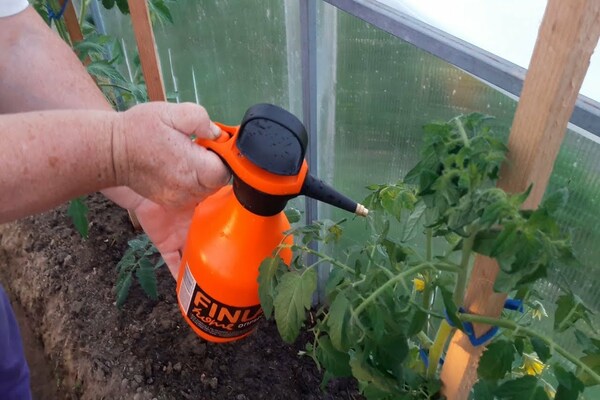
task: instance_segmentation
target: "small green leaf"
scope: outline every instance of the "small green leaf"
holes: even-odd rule
[[[88,238],[89,232],[89,225],[87,215],[89,210],[88,209],[82,198],[77,198],[70,201],[69,206],[67,213],[71,218],[73,223],[80,234],[83,238]]]
[[[418,203],[413,211],[408,218],[404,228],[404,234],[402,240],[404,242],[408,241],[413,239],[417,233],[417,227],[421,226],[420,222],[424,213],[426,209],[426,204],[423,202]]]
[[[135,251],[138,251],[142,252],[146,250],[150,243],[148,236],[144,234],[142,234],[135,238],[128,241],[128,246]]]
[[[472,400],[494,400],[495,398],[493,393],[497,387],[496,381],[488,381],[480,378],[473,388],[473,395]]]
[[[584,384],[570,371],[568,371],[561,366],[557,364],[553,366],[554,370],[555,376],[559,384],[557,388],[556,393],[554,400],[576,400],[579,398],[579,394],[583,392],[584,388]]]
[[[575,332],[575,336],[578,343],[582,349],[585,354],[593,354],[600,353],[600,340],[596,338],[592,337],[588,334],[576,328]]]
[[[284,210],[285,214],[290,224],[296,223],[300,221],[302,215],[301,213],[298,209],[291,207]]]
[[[321,336],[318,341],[318,346],[316,351],[317,357],[320,362],[325,369],[336,377],[348,377],[353,375],[349,365],[350,357],[346,352],[342,352],[338,350],[333,346],[331,341],[328,336]]]
[[[111,9],[113,8],[115,4],[115,0],[102,0],[102,2],[103,6],[107,9]]]
[[[453,300],[453,296],[451,292],[445,288],[440,287],[440,289],[442,296],[447,315],[450,320],[454,326],[461,330],[465,330],[462,323],[458,316],[458,309],[456,305]]]
[[[511,371],[515,353],[516,350],[512,342],[505,340],[497,340],[488,345],[481,358],[478,369],[479,376],[484,379],[497,380],[504,378],[507,373]]]
[[[142,257],[139,261],[140,268],[136,270],[136,275],[141,286],[145,293],[153,300],[157,300],[158,298],[157,283],[156,276],[152,262],[146,257]]]
[[[348,339],[349,328],[348,324],[350,319],[350,303],[343,293],[339,293],[335,298],[329,309],[327,324],[329,327],[329,337],[330,335],[332,345],[338,350],[344,352],[348,351],[351,344]]]
[[[129,5],[127,1],[128,0],[116,0],[116,2],[117,6],[122,14],[129,14]]]
[[[554,327],[557,332],[563,332],[573,326],[580,319],[586,322],[589,326],[593,328],[590,317],[591,310],[587,308],[579,297],[570,292],[560,296],[557,300],[557,308],[555,314]]]
[[[600,354],[590,354],[583,357],[579,360],[597,374],[600,374]],[[589,374],[582,370],[577,370],[577,378],[583,382],[585,386],[593,386],[599,383],[589,375]]]
[[[384,374],[384,373],[373,367],[363,360],[364,354],[356,354],[351,355],[350,364],[352,375],[360,382],[370,383],[374,385],[379,389],[389,393],[397,390],[396,380]]]
[[[569,194],[568,189],[563,187],[548,195],[544,199],[540,207],[544,208],[550,215],[557,211],[565,207],[568,201]]]
[[[173,23],[173,18],[171,13],[169,9],[163,0],[149,0],[149,7],[152,18],[157,21],[161,24],[168,22]]]
[[[123,280],[121,285],[118,285],[117,290],[117,299],[116,304],[118,308],[121,308],[124,303],[128,297],[131,286],[133,279],[131,272],[129,272]]]
[[[289,343],[294,342],[305,319],[306,310],[310,308],[312,300],[312,296],[317,286],[317,275],[313,268],[303,271],[302,273],[292,272],[287,273],[282,276],[273,304],[275,309],[275,318],[279,332],[283,340]]]
[[[538,378],[528,375],[505,382],[496,389],[494,393],[497,398],[503,400],[549,400],[548,396],[543,388],[538,385]]]
[[[283,260],[278,256],[273,257],[269,257],[264,260],[259,267],[259,275],[258,279],[259,289],[259,298],[264,314],[267,319],[271,316],[273,309],[273,299],[275,298],[276,290],[276,274],[278,271],[281,264],[283,264]]]
[[[545,363],[551,356],[551,352],[547,344],[543,341],[537,337],[532,337],[530,340],[533,348],[536,353],[541,361]]]
[[[99,77],[103,78],[120,83],[126,83],[125,79],[117,69],[107,61],[102,60],[100,61],[94,61],[87,65],[87,70],[89,74],[95,77]]]

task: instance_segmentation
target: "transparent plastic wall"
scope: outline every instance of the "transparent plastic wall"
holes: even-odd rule
[[[180,0],[168,4],[175,23],[154,24],[154,31],[166,90],[171,100],[195,101],[197,93],[198,102],[205,106],[214,120],[234,125],[238,123],[249,106],[262,102],[268,102],[288,109],[301,118],[301,92],[300,57],[299,21],[297,1],[263,0],[259,8],[252,2],[225,0],[214,2],[200,2],[192,0]],[[105,14],[105,21],[110,34],[124,39],[131,61],[135,43],[129,17],[120,15],[116,8]]]
[[[383,31],[324,2],[320,2],[317,17],[318,29],[317,38],[319,51],[317,64],[319,91],[322,95],[318,98],[319,120],[319,172],[322,178],[334,183],[335,187],[361,201],[367,194],[366,186],[376,183],[392,183],[402,178],[418,161],[423,125],[433,120],[444,121],[460,114],[479,112],[495,116],[496,131],[508,134],[516,106],[515,101],[457,68]],[[346,230],[354,241],[364,239],[364,223],[359,220],[346,222]],[[320,207],[320,215],[336,220],[347,216],[328,207]]]
[[[392,183],[403,177],[418,160],[421,142],[421,127],[431,120],[447,120],[461,113],[479,112],[495,116],[495,130],[507,138],[516,107],[516,102],[490,86],[455,67],[401,40],[325,3],[320,3],[318,10],[318,81],[322,88],[318,102],[319,117],[320,175],[342,191],[360,200],[367,194],[366,186],[375,183]],[[600,228],[600,139],[587,133],[568,130],[553,171],[547,193],[566,186],[570,193],[568,204],[558,215],[563,229],[571,233],[576,251],[585,266],[575,270],[559,265],[550,272],[551,284],[538,287],[550,299],[546,306],[551,316],[558,284],[566,285],[600,311]],[[345,222],[347,240],[341,247],[366,239],[365,222],[355,219]],[[320,215],[336,221],[347,215],[321,206]]]
[[[247,108],[257,103],[272,103],[289,110],[302,120],[302,105],[300,51],[300,23],[297,0],[263,0],[259,8],[252,2],[234,0],[208,1],[180,0],[168,4],[175,23],[154,24],[154,31],[166,91],[170,101],[196,101],[206,108],[212,119],[230,125],[239,124]],[[102,13],[109,34],[123,40],[130,64],[133,68],[136,45],[129,16],[122,16],[116,9]],[[300,198],[291,202],[296,208],[303,209],[304,200]],[[128,74],[125,67],[122,72]]]

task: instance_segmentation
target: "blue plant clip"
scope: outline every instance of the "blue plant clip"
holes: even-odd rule
[[[60,9],[58,13],[55,13],[47,0],[46,4],[46,8],[48,15],[48,19],[51,20],[59,20],[63,15],[66,9],[69,0],[65,0]]]
[[[478,337],[475,334],[473,325],[471,322],[463,321],[464,332],[470,340],[471,344],[475,347],[482,345],[493,338],[498,331],[500,329],[496,326],[491,327],[487,332],[482,335]],[[522,313],[524,312],[524,308],[522,300],[518,299],[512,299],[508,298],[504,304],[504,308],[507,309],[521,312]],[[455,326],[452,322],[448,316],[447,310],[445,310],[445,314],[447,322],[450,326],[455,327]],[[458,310],[459,313],[465,313],[464,308],[460,307]]]
[[[500,329],[496,326],[491,327],[487,332],[478,337],[476,336],[472,322],[464,321],[461,323],[463,324],[464,332],[473,346],[476,347],[481,345],[492,339],[498,331]],[[449,318],[446,310],[445,312],[446,318],[449,325],[453,327],[456,327]],[[459,313],[465,313],[465,311],[461,306],[458,310]]]
[[[429,366],[428,352],[427,350],[420,347],[419,350],[419,355],[424,364],[425,368],[428,368]],[[440,366],[444,364],[444,358],[440,356],[439,363]]]
[[[523,301],[519,299],[512,299],[508,298],[505,302],[504,307],[506,309],[522,312],[523,314],[524,310]]]

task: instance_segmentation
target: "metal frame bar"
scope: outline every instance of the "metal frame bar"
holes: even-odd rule
[[[317,17],[316,0],[299,0],[300,21],[301,29],[301,54],[302,76],[302,94],[303,116],[304,123],[312,137],[309,141],[307,156],[309,170],[312,175],[318,176],[318,141],[317,89],[317,43],[316,39],[317,29]],[[305,222],[309,224],[318,219],[318,206],[317,201],[305,196]],[[324,293],[324,285],[328,271],[321,267],[319,273],[317,296],[313,300],[316,305],[322,301]],[[309,266],[318,260],[315,255],[309,254],[305,260]],[[313,242],[308,245],[314,250],[318,249],[318,243]]]
[[[406,14],[374,1],[356,0],[323,0],[339,9],[365,21],[465,71],[515,96],[520,96],[526,71],[525,69],[420,21]],[[600,138],[600,103],[580,94],[569,122]]]

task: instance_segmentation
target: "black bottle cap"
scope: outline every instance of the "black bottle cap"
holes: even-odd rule
[[[264,170],[277,175],[292,176],[299,173],[303,162],[308,141],[308,135],[302,123],[291,113],[277,106],[269,104],[257,104],[248,109],[242,120],[237,141],[237,146],[241,153],[253,163]]]

